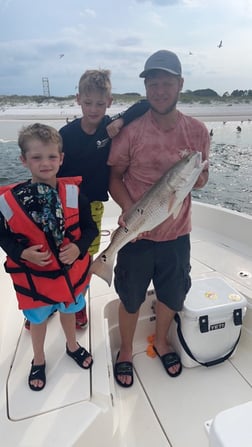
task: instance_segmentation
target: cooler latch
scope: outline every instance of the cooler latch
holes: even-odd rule
[[[233,312],[233,317],[234,325],[239,326],[237,325],[242,325],[242,310],[241,308],[239,309],[235,309]]]
[[[203,315],[205,316],[200,316],[199,319],[200,332],[203,333],[208,332],[209,328],[208,321],[208,315]]]

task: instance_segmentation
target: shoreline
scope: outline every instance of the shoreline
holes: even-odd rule
[[[231,121],[248,120],[252,120],[252,112],[243,110],[243,111],[234,110],[233,113],[227,113],[227,110],[217,114],[214,110],[197,110],[192,107],[192,110],[187,109],[178,106],[178,110],[187,115],[206,121],[219,121],[226,120]],[[65,110],[64,109],[64,113],[60,112],[54,111],[38,113],[34,113],[30,109],[29,112],[24,112],[19,111],[19,113],[3,114],[0,113],[0,121],[6,121],[29,120],[62,120],[73,119],[81,117],[81,113],[73,113],[73,111]],[[106,114],[112,116],[116,113],[126,109],[120,107],[117,111],[108,110]]]
[[[46,106],[42,107],[38,107],[33,103],[26,105],[22,105],[10,107],[4,109],[0,109],[0,141],[5,141],[16,140],[18,133],[22,127],[39,122],[45,123],[50,125],[58,130],[69,122],[82,116],[80,106],[76,104],[64,105],[55,104],[51,107]],[[178,110],[186,115],[191,116],[205,123],[214,123],[221,122],[226,123],[235,122],[239,123],[252,121],[252,104],[233,104],[232,106],[216,104],[190,104],[178,103]],[[129,108],[131,104],[121,103],[116,103],[106,110],[106,114],[112,116]]]
[[[82,116],[80,106],[76,105],[62,107],[55,105],[52,107],[37,107],[33,104],[26,106],[15,106],[0,110],[0,122],[27,121],[59,121],[66,122]],[[215,121],[248,121],[252,120],[252,105],[236,104],[231,106],[211,104],[206,105],[194,104],[188,104],[178,103],[178,110],[187,115],[192,116],[204,122]],[[117,103],[107,109],[106,114],[112,116],[129,108],[133,104]]]
[[[42,114],[41,115],[37,114],[24,114],[20,115],[18,114],[16,115],[10,115],[0,116],[0,122],[30,121],[34,122],[41,121],[62,121],[67,123],[67,119],[71,121],[76,118],[80,118],[82,115],[73,115],[73,116],[69,114],[64,116],[51,114],[46,115]],[[192,113],[185,113],[185,114],[193,117],[204,122],[239,121],[252,121],[252,115],[247,113],[241,114],[243,113],[235,114],[216,114],[210,115],[212,114]]]
[[[6,105],[5,107],[0,108],[0,121],[26,120],[70,120],[82,116],[81,107],[76,103],[65,104],[63,105],[59,103],[40,105],[32,102],[28,104],[18,104],[11,106]],[[217,103],[202,104],[198,103],[186,103],[178,102],[177,107],[178,110],[187,115],[206,121],[239,120],[241,119],[248,120],[252,119],[252,104],[248,103],[219,104]],[[107,108],[106,114],[112,116],[126,110],[135,103],[128,103],[118,102],[116,103],[112,103],[111,107]]]

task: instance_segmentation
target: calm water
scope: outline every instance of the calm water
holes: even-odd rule
[[[223,122],[207,122],[206,125],[209,130],[213,129],[213,135],[211,139],[210,170],[209,182],[204,189],[193,192],[193,199],[216,205],[221,205],[227,208],[246,213],[252,215],[252,121],[241,122],[229,121],[224,124]],[[0,184],[6,184],[26,179],[28,175],[28,171],[22,167],[19,157],[20,152],[15,139],[17,134],[13,127],[13,139],[7,140],[0,140]],[[64,123],[57,122],[57,127],[61,127]],[[241,132],[237,132],[237,126],[241,126]],[[51,125],[56,124],[52,122]]]

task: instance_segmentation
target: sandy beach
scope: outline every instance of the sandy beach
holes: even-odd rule
[[[13,106],[2,106],[0,110],[0,140],[13,139],[13,129],[14,127],[16,135],[22,126],[39,121],[44,121],[58,129],[62,127],[68,120],[70,121],[77,117],[81,117],[81,111],[80,107],[75,101],[71,100],[63,103],[47,103],[39,104],[32,103],[24,105],[20,104]],[[252,120],[252,104],[236,104],[232,103],[228,104],[207,104],[207,105],[195,103],[196,104],[186,104],[178,103],[178,109],[188,115],[193,116],[205,122],[230,121],[248,121]],[[111,116],[128,108],[130,104],[120,103],[115,103],[106,111]]]

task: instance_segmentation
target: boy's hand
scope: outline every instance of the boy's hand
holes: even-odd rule
[[[80,253],[80,251],[77,245],[73,243],[69,243],[69,244],[60,249],[59,260],[64,264],[70,265],[79,257]]]
[[[123,126],[124,122],[122,118],[118,118],[110,123],[106,128],[108,134],[111,139],[117,135],[120,131]]]
[[[46,266],[52,262],[53,261],[49,258],[51,257],[51,253],[47,250],[48,251],[40,251],[44,248],[43,247],[42,245],[34,245],[23,250],[22,254],[21,255],[21,259],[26,260],[34,264],[41,266]]]

